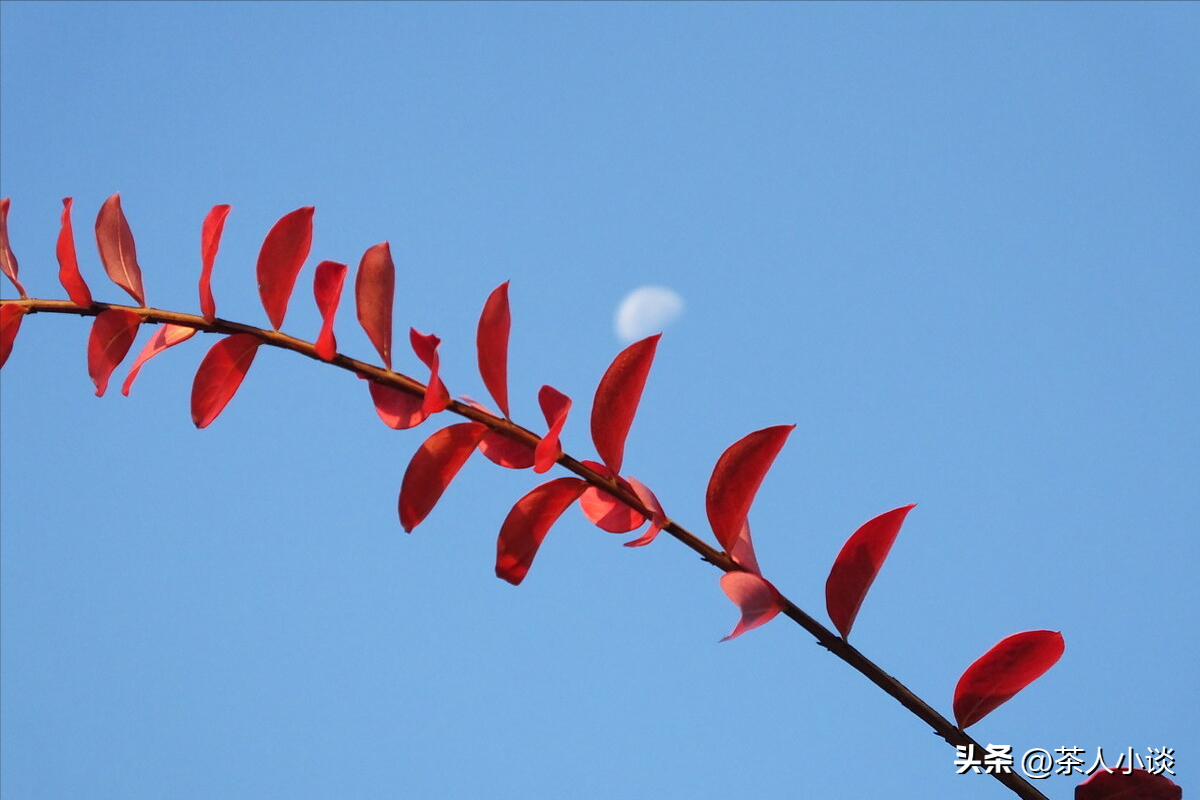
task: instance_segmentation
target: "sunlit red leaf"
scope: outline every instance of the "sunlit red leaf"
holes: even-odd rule
[[[199,283],[200,304],[202,315],[208,321],[214,320],[216,315],[214,299],[211,288],[211,275],[226,219],[232,207],[227,204],[219,204],[210,209],[202,225],[201,244],[202,270]]]
[[[508,347],[511,323],[511,317],[508,298],[508,281],[495,288],[486,301],[477,327],[477,354],[480,373],[486,388],[496,402],[505,418],[510,418],[508,399],[507,370]]]
[[[591,416],[591,431],[594,444],[601,459],[615,475],[620,473],[626,440],[636,412],[661,334],[656,334],[632,344],[618,354],[600,381],[594,398]]]
[[[316,352],[320,358],[330,362],[336,354],[336,340],[333,329],[334,320],[347,272],[347,265],[331,261],[322,261],[316,268],[314,279],[314,294],[319,312],[322,318],[322,326],[315,344]]]
[[[770,467],[795,425],[769,427],[749,434],[729,447],[718,460],[709,482],[706,495],[706,508],[711,527],[718,541],[727,552],[731,550],[742,530],[757,491]]]
[[[954,691],[953,710],[958,726],[964,729],[978,721],[1038,678],[1059,660],[1065,648],[1064,640],[1059,632],[1040,630],[1019,633],[1005,638],[967,668],[958,682]]]
[[[667,519],[662,507],[654,493],[636,478],[630,476],[626,480],[644,506],[651,514],[650,519],[651,523],[647,531],[637,538],[625,543],[625,547],[640,547],[650,544],[656,537],[666,523]]]
[[[81,307],[91,306],[93,300],[89,288],[83,278],[79,269],[71,219],[72,198],[64,198],[60,230],[56,245],[56,255],[60,265],[59,279],[72,302]]]
[[[220,414],[239,388],[255,356],[261,341],[252,334],[232,334],[213,345],[200,364],[194,379],[191,398],[192,419],[197,428],[205,428]]]
[[[422,410],[423,398],[366,378],[377,414],[387,427],[399,430],[416,427],[430,415]]]
[[[742,616],[734,630],[720,641],[726,641],[735,638],[748,631],[765,624],[775,617],[783,608],[782,597],[772,584],[757,574],[739,571],[724,573],[720,580],[721,588],[726,594],[741,610]]]
[[[843,638],[847,638],[863,601],[885,560],[908,513],[914,506],[910,504],[884,513],[865,523],[848,539],[835,560],[827,580],[826,589],[827,612]]]
[[[97,216],[95,230],[99,255],[106,272],[111,280],[133,297],[139,305],[145,306],[144,292],[140,267],[137,260],[133,235],[121,207],[120,194],[114,194],[106,200]]]
[[[748,518],[732,547],[728,549],[728,556],[747,571],[761,575],[761,570],[759,566],[753,544]]]
[[[389,245],[386,241],[368,248],[361,259],[355,282],[357,317],[361,325],[380,355],[386,367],[391,370],[392,325],[395,273]]]
[[[432,510],[449,484],[474,451],[487,429],[484,425],[472,422],[454,424],[438,431],[428,438],[415,453],[406,470],[401,487],[398,504],[400,520],[405,531],[411,532]]]
[[[540,406],[548,426],[548,432],[539,442],[535,450],[534,469],[535,473],[544,473],[550,469],[562,453],[559,439],[573,401],[569,397],[548,385],[543,385],[539,391],[538,398]]]
[[[28,298],[24,288],[18,279],[18,262],[11,248],[8,231],[7,220],[10,204],[10,198],[1,198],[0,203],[0,272],[7,276],[17,290],[21,298]]]
[[[579,497],[588,484],[580,478],[564,477],[552,480],[535,488],[517,502],[506,517],[498,537],[496,571],[497,576],[515,585],[519,585],[525,578],[543,540],[551,527],[568,507]]]
[[[256,270],[259,291],[265,311],[274,329],[278,330],[283,323],[295,282],[311,248],[314,208],[310,206],[290,212],[277,221],[266,236],[258,257]]]
[[[127,354],[136,336],[142,318],[136,312],[116,309],[108,309],[98,314],[93,323],[88,342],[88,368],[90,376],[96,386],[96,396],[102,396],[106,390],[110,375]]]
[[[1182,800],[1182,788],[1163,774],[1155,774],[1143,769],[1134,768],[1128,771],[1120,769],[1110,773],[1102,769],[1094,773],[1086,780],[1077,786],[1075,792],[1075,800]]]
[[[493,431],[489,431],[484,437],[479,446],[480,452],[491,461],[499,466],[511,469],[525,469],[535,465],[535,448],[527,443],[511,439]]]
[[[438,348],[441,339],[432,334],[422,334],[414,328],[410,330],[410,342],[415,354],[431,371],[430,377],[426,387],[425,397],[422,406],[423,411],[428,415],[443,411],[448,405],[450,400],[449,392],[439,377],[439,363]]]
[[[196,333],[195,329],[187,326],[172,324],[163,324],[158,328],[135,360],[122,386],[121,391],[123,395],[128,396],[133,383],[145,363],[159,353],[166,349],[189,339]]]
[[[608,492],[590,485],[580,497],[580,507],[585,516],[595,525],[605,531],[615,533],[625,533],[636,529],[646,522],[645,517],[620,501]],[[584,461],[581,463],[606,477],[614,477],[605,466],[593,461]],[[631,488],[624,480],[617,478],[618,482],[626,488]]]
[[[26,311],[24,307],[14,303],[0,303],[0,368],[4,365],[12,350],[15,339]]]

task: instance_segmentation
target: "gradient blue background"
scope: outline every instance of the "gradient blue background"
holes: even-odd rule
[[[81,264],[97,298],[121,303],[90,246],[93,215],[108,194],[121,191],[153,306],[195,311],[200,222],[213,203],[233,204],[213,282],[220,316],[265,325],[252,272],[261,237],[282,213],[317,206],[314,248],[283,330],[315,337],[310,265],[327,258],[356,264],[366,247],[387,238],[398,261],[397,326],[439,333],[450,391],[485,397],[474,366],[474,325],[487,292],[511,279],[513,416],[537,428],[536,388],[549,382],[577,401],[564,438],[572,454],[591,457],[586,414],[596,382],[619,347],[611,323],[618,300],[643,283],[673,287],[689,306],[664,337],[627,450],[626,470],[655,488],[671,516],[704,533],[703,489],[718,454],[746,432],[772,424],[798,424],[751,513],[763,569],[788,595],[822,619],[824,576],[846,536],[875,513],[918,502],[862,611],[851,641],[947,714],[957,675],[1002,636],[1032,628],[1063,630],[1067,654],[1046,676],[971,730],[980,741],[1031,747],[1175,748],[1185,788],[1200,756],[1197,585],[1200,454],[1200,7],[1194,4],[162,4],[4,3],[0,8],[0,179],[24,282],[34,296],[62,297],[53,250],[62,196],[74,196]],[[955,775],[953,749],[784,619],[720,646],[737,618],[712,569],[669,539],[632,551],[570,512],[552,532],[526,583],[517,590],[493,577],[494,537],[508,507],[539,479],[474,459],[413,536],[398,527],[395,497],[408,458],[435,424],[401,434],[384,428],[355,378],[283,352],[262,350],[239,395],[211,428],[197,433],[187,416],[191,376],[208,343],[198,338],[147,365],[131,397],[94,398],[85,367],[86,320],[46,315],[26,319],[2,380],[0,788],[5,798],[722,798],[726,797],[997,798],[1012,796],[990,777]],[[346,301],[337,326],[343,353],[374,359]],[[1070,798],[1077,778],[1041,782],[1051,797]],[[397,367],[420,374],[416,360],[397,344]]]

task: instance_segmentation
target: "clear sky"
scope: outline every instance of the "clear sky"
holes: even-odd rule
[[[970,730],[981,742],[1033,748],[1176,749],[1178,782],[1192,789],[1199,761],[1197,523],[1200,516],[1200,8],[1197,4],[432,4],[4,2],[0,7],[0,192],[12,198],[10,234],[30,294],[60,298],[54,251],[61,197],[74,196],[81,265],[97,299],[124,303],[90,247],[92,219],[105,197],[119,190],[136,238],[150,305],[195,312],[200,222],[213,203],[233,204],[213,282],[219,316],[265,325],[252,274],[262,236],[285,211],[316,205],[314,246],[283,330],[311,340],[319,326],[309,287],[317,260],[357,262],[366,247],[388,239],[398,266],[396,325],[441,335],[444,376],[452,393],[486,397],[475,368],[474,327],[487,292],[511,279],[513,417],[539,428],[536,389],[548,382],[576,400],[563,440],[569,453],[593,458],[586,417],[597,380],[622,345],[612,326],[620,299],[646,284],[674,290],[685,310],[666,330],[626,451],[626,470],[655,489],[670,515],[705,535],[704,488],[719,453],[746,432],[778,423],[798,425],[750,512],[763,570],[785,593],[822,620],[826,571],[845,538],[870,516],[916,502],[850,640],[946,714],[957,675],[1000,638],[1024,629],[1062,630],[1067,653],[1046,676]],[[130,398],[93,396],[85,365],[86,321],[47,314],[26,319],[0,385],[0,702],[0,793],[8,798],[724,798],[728,797],[997,798],[1012,796],[991,778],[955,775],[954,750],[784,618],[721,645],[737,618],[712,569],[669,538],[632,551],[568,511],[519,589],[494,578],[495,533],[512,503],[541,479],[475,459],[412,536],[399,528],[395,498],[407,460],[438,421],[398,434],[378,422],[362,384],[349,375],[279,351],[262,350],[238,396],[209,430],[195,431],[187,414],[191,377],[208,343],[200,336],[146,366]],[[336,329],[343,353],[375,360],[347,297]],[[1077,777],[1039,782],[1050,797],[1070,798]],[[398,338],[397,369],[422,372]]]

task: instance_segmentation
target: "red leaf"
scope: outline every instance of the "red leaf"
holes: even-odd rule
[[[741,571],[732,571],[724,574],[720,580],[721,588],[726,594],[741,610],[742,616],[734,630],[720,641],[727,641],[768,622],[776,616],[783,608],[782,597],[773,585],[759,575]]]
[[[387,427],[399,430],[417,426],[429,416],[422,408],[423,399],[394,387],[387,386],[366,378],[377,414]]]
[[[4,365],[11,352],[17,334],[26,311],[24,307],[14,303],[0,303],[0,368]]]
[[[662,507],[654,493],[647,487],[631,475],[627,480],[629,485],[647,510],[651,512],[651,523],[647,531],[638,538],[625,543],[625,547],[638,547],[647,545],[653,541],[666,523],[667,519]]]
[[[140,306],[145,306],[141,269],[137,261],[135,245],[132,233],[121,207],[119,192],[108,198],[102,206],[96,220],[95,230],[99,254],[106,272],[112,281],[132,296]]]
[[[142,318],[136,312],[116,309],[108,309],[99,313],[93,322],[88,343],[88,368],[91,378],[96,386],[96,396],[102,396],[106,390],[111,374],[128,352],[135,338]]]
[[[544,384],[539,391],[538,400],[548,426],[548,432],[539,442],[535,449],[534,460],[534,471],[539,474],[548,471],[562,454],[559,439],[573,401],[569,397],[550,386]]]
[[[954,692],[953,709],[958,726],[964,729],[978,721],[1039,677],[1058,661],[1066,647],[1060,632],[1040,630],[1019,633],[1005,638],[967,668],[958,682]]]
[[[433,334],[421,334],[413,327],[410,331],[410,342],[415,353],[422,362],[432,371],[427,384],[422,409],[427,415],[441,412],[448,406],[450,399],[449,393],[439,377],[439,358],[437,350],[441,340]]]
[[[385,241],[368,249],[362,257],[356,277],[355,285],[357,314],[360,324],[379,353],[386,367],[390,370],[392,366],[391,355],[393,307],[395,272],[389,244]]]
[[[761,575],[761,570],[758,563],[754,549],[748,519],[744,524],[738,537],[728,551],[729,557],[746,570],[755,574]]]
[[[495,288],[486,301],[477,327],[477,354],[480,373],[486,387],[496,402],[505,418],[510,418],[508,399],[507,372],[508,347],[511,323],[511,317],[508,298],[508,281]]]
[[[497,576],[515,585],[519,585],[524,579],[549,529],[568,507],[577,499],[587,486],[586,481],[573,477],[565,477],[552,480],[535,488],[517,502],[506,517],[498,537],[496,571]]]
[[[718,460],[709,482],[706,495],[706,508],[711,527],[719,543],[729,552],[741,533],[758,488],[795,425],[768,427],[749,434],[729,447]]]
[[[333,324],[347,272],[347,265],[331,261],[323,261],[316,268],[314,279],[314,294],[319,311],[322,317],[322,326],[315,344],[317,355],[324,360],[331,361],[336,354],[336,340],[333,330]]]
[[[132,385],[144,363],[159,353],[166,349],[189,339],[196,333],[195,329],[187,326],[172,324],[164,324],[157,329],[134,362],[123,384],[121,391],[123,395],[128,396]]]
[[[403,477],[398,504],[400,520],[405,531],[411,532],[432,510],[449,484],[474,451],[487,429],[484,425],[472,422],[454,424],[436,432],[425,441],[414,455]]]
[[[227,204],[220,204],[214,206],[207,214],[202,226],[201,245],[202,269],[199,284],[200,304],[202,316],[211,323],[215,318],[215,302],[211,288],[211,275],[226,219],[232,207]]]
[[[1164,775],[1152,773],[1146,770],[1135,768],[1128,772],[1120,770],[1112,772],[1101,770],[1094,773],[1086,780],[1077,786],[1075,792],[1075,800],[1182,800],[1182,788]]]
[[[277,221],[266,236],[257,260],[257,278],[259,291],[265,311],[274,329],[278,330],[283,323],[295,282],[311,248],[314,208],[310,206],[290,212]]]
[[[479,449],[488,459],[499,466],[511,469],[525,469],[535,465],[535,448],[525,442],[514,440],[493,431],[489,431],[480,443]]]
[[[2,198],[0,202],[0,270],[13,283],[21,298],[28,298],[27,293],[18,279],[18,262],[11,248],[8,233],[7,220],[10,204],[10,198]]]
[[[194,379],[191,398],[192,419],[197,428],[205,428],[220,414],[239,388],[255,356],[261,341],[251,334],[240,333],[231,335],[213,345],[200,364]]]
[[[625,442],[636,412],[661,334],[656,334],[630,345],[618,354],[600,381],[594,398],[591,417],[592,438],[598,453],[613,474],[619,474],[622,465]]]
[[[59,279],[74,304],[83,307],[91,306],[93,300],[90,291],[79,270],[71,220],[72,198],[64,198],[62,202],[64,207],[61,218],[61,226],[56,246],[56,255],[60,265]]]
[[[607,532],[616,533],[625,533],[639,528],[647,520],[642,515],[620,501],[608,492],[590,485],[580,497],[580,507],[585,516],[594,524]],[[593,461],[582,461],[583,465],[606,477],[614,477],[605,466]],[[618,481],[625,488],[633,490],[626,482],[618,477]]]
[[[827,612],[843,639],[847,638],[863,601],[885,560],[908,512],[915,506],[911,504],[879,515],[861,526],[846,542],[835,560],[827,580],[826,591]]]

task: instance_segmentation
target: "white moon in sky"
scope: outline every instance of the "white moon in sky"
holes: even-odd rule
[[[684,309],[684,301],[677,293],[670,289],[658,286],[644,286],[629,293],[621,302],[616,311],[614,325],[616,335],[622,340],[631,342],[661,331],[680,316]]]

